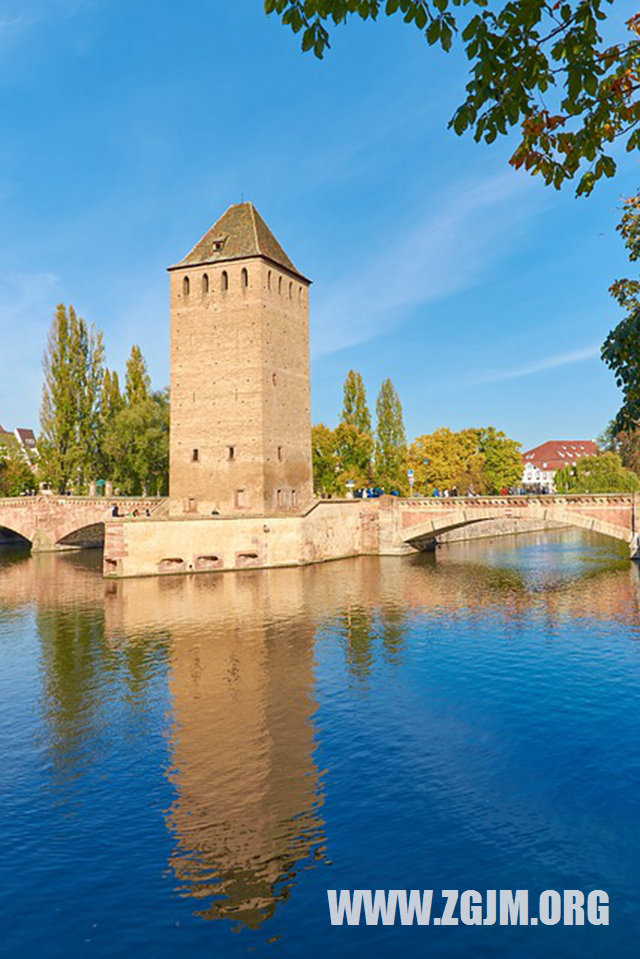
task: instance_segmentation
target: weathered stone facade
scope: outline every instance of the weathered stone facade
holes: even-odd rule
[[[171,403],[170,514],[210,516],[213,511],[226,515],[266,514],[276,511],[299,512],[312,502],[309,342],[309,282],[295,268],[250,203],[232,206],[182,262],[171,268]]]
[[[540,528],[546,524],[573,526],[620,540],[628,544],[633,558],[639,555],[640,494],[601,494],[580,496],[508,497],[488,497],[468,499],[404,499],[388,496],[370,500],[320,501],[303,514],[239,517],[170,517],[162,519],[115,521],[106,525],[105,575],[119,577],[302,565],[364,554],[401,555],[432,549],[443,535],[457,529],[509,521],[516,530],[520,522]]]

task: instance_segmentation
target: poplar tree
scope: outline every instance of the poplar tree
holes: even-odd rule
[[[127,362],[125,388],[127,405],[131,407],[149,398],[151,383],[146,362],[138,345],[134,344]]]
[[[340,422],[356,427],[357,432],[371,434],[371,418],[366,399],[366,392],[361,374],[350,369],[345,380],[343,388],[343,408]]]
[[[74,487],[80,490],[97,467],[99,460],[99,427],[102,379],[103,346],[101,334],[76,314],[72,306],[67,309],[61,303],[57,308],[51,327],[43,361],[44,379],[41,410],[40,467],[43,478],[61,493]]]
[[[104,478],[112,478],[115,464],[107,449],[107,438],[115,419],[126,403],[120,392],[118,373],[105,368],[102,386],[101,418],[100,429],[100,471]]]
[[[101,450],[101,413],[102,391],[104,375],[103,369],[104,349],[102,335],[94,326],[88,327],[84,319],[74,315],[72,349],[73,379],[76,389],[77,425],[77,445],[78,449],[76,481],[78,492],[85,490],[89,482],[97,477],[100,468]]]
[[[378,485],[386,492],[396,490],[402,494],[407,493],[407,447],[401,402],[390,379],[386,379],[382,385],[376,402],[377,426],[375,456],[375,478]]]
[[[358,487],[368,486],[371,479],[371,461],[374,444],[371,426],[371,418],[366,399],[366,392],[361,374],[350,370],[345,380],[343,390],[343,407],[340,423],[335,432],[341,485],[350,480]]]

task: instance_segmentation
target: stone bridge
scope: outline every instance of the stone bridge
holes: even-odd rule
[[[381,552],[405,552],[409,546],[421,550],[433,548],[438,537],[451,530],[485,521],[505,518],[557,523],[576,527],[624,541],[628,544],[633,558],[639,558],[640,493],[617,494],[599,494],[487,497],[380,499]]]
[[[117,504],[121,515],[131,515],[136,508],[142,515],[147,509],[156,516],[164,509],[167,500],[155,497],[81,497],[42,495],[31,497],[0,498],[0,535],[4,529],[30,542],[33,551],[48,551],[73,547],[102,545],[104,541],[105,521],[111,519],[112,505]]]

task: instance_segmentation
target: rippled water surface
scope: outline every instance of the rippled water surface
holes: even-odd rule
[[[3,955],[21,957],[236,957],[361,956],[632,957],[638,955],[640,878],[640,581],[637,568],[613,541],[560,532],[444,547],[434,556],[367,558],[311,567],[104,583],[98,553],[30,556],[13,548],[0,552],[0,911]],[[610,927],[331,927],[327,907],[327,888],[441,888],[605,889],[612,899]]]

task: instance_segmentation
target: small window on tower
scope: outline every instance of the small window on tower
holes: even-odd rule
[[[199,460],[199,449],[193,449],[192,452],[191,458],[192,462],[198,462]]]
[[[271,290],[272,275],[272,271],[268,271],[267,278],[267,286],[268,290]]]
[[[277,457],[280,462],[283,460],[283,450],[282,446],[278,446],[277,451]]]
[[[274,371],[274,373],[272,373],[272,382],[274,386],[277,384],[277,375]]]
[[[208,294],[209,290],[209,278],[207,273],[204,273],[202,279],[202,291],[203,295]]]
[[[283,490],[279,489],[278,491],[277,489],[277,506],[281,508],[284,504],[284,495]]]
[[[295,507],[297,504],[297,493],[295,489],[294,488],[291,492],[291,505]]]
[[[190,287],[189,277],[185,276],[183,279],[183,295],[185,298],[188,297],[189,293]]]
[[[229,287],[228,273],[224,270],[221,275],[221,288],[223,291],[227,291]]]
[[[227,458],[232,461],[235,457],[235,447],[233,446],[228,446],[227,449]]]
[[[243,508],[246,504],[246,497],[244,489],[237,489],[235,495],[235,504],[236,508]]]
[[[293,283],[290,282],[289,285],[289,299],[292,299],[293,293]]]
[[[241,272],[241,286],[246,289],[248,286],[248,272],[246,268],[243,268]]]
[[[278,292],[281,296],[282,290],[282,283],[283,281],[281,275],[278,279]]]

